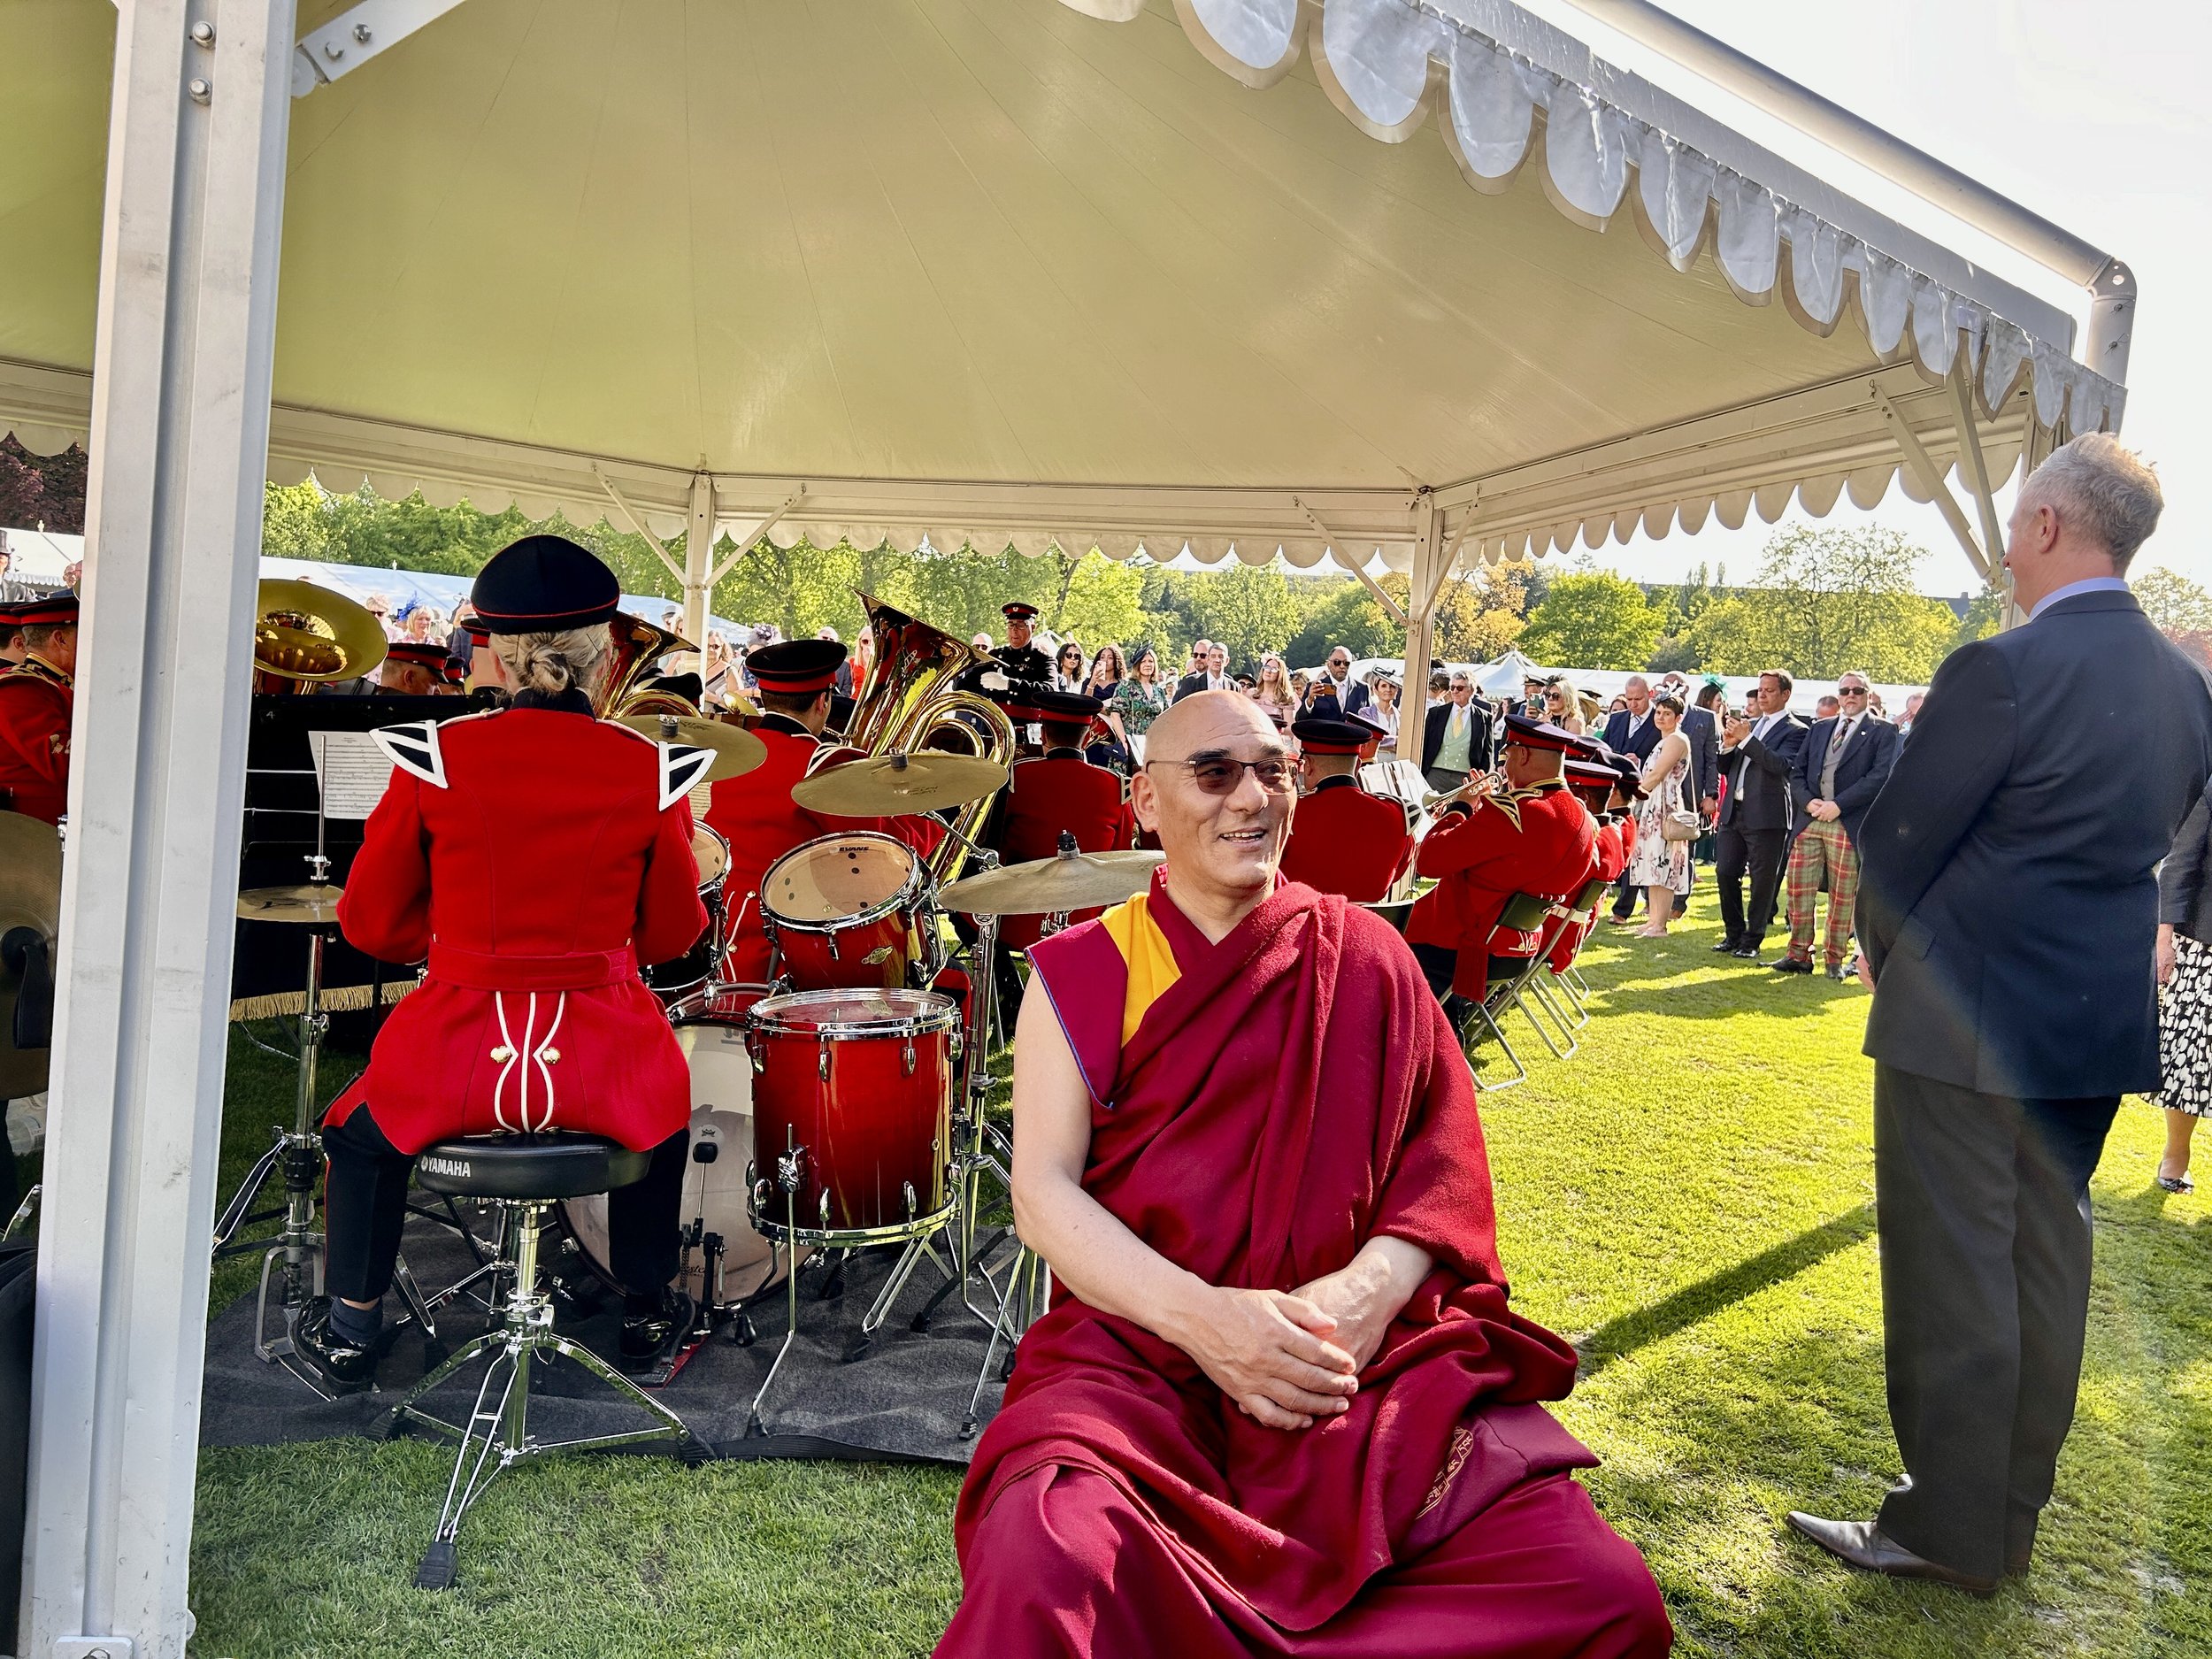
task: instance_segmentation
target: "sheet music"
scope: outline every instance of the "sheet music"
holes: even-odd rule
[[[358,820],[369,818],[388,784],[394,766],[368,732],[318,730],[308,733],[326,818]]]

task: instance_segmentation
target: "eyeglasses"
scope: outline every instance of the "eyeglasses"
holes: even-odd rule
[[[1210,795],[1225,796],[1235,792],[1248,769],[1263,792],[1273,795],[1288,794],[1293,787],[1294,767],[1285,757],[1272,756],[1254,761],[1245,761],[1225,756],[1208,756],[1192,759],[1166,761],[1146,761],[1144,766],[1178,766],[1187,769],[1200,791]]]

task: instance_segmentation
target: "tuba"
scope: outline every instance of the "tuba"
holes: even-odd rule
[[[308,685],[359,679],[376,672],[387,655],[387,642],[381,624],[365,606],[337,592],[304,580],[265,579],[258,582],[253,629],[254,691],[264,694],[302,694]]]
[[[975,693],[954,688],[957,678],[972,667],[995,662],[988,654],[864,592],[860,594],[876,656],[873,669],[858,693],[843,746],[821,749],[809,772],[856,759],[935,749],[981,757],[1010,767],[1018,744],[1011,720],[997,704]],[[931,876],[941,885],[955,879],[996,797],[994,794],[960,809],[947,837],[932,858]]]
[[[629,715],[672,715],[696,718],[702,711],[694,702],[678,693],[647,684],[657,676],[658,660],[671,652],[692,649],[677,635],[621,611],[608,621],[611,644],[607,664],[593,699],[597,716],[610,719]]]

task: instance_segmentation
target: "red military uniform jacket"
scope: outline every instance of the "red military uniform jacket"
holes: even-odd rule
[[[887,818],[859,818],[815,814],[792,802],[791,788],[803,779],[821,744],[798,720],[773,712],[764,715],[753,729],[768,749],[764,764],[741,776],[712,785],[706,823],[729,842],[730,864],[722,892],[731,941],[725,971],[728,978],[741,984],[765,984],[769,979],[770,949],[760,915],[758,892],[769,866],[800,845],[818,838],[868,830],[894,834],[926,857],[942,839],[942,827],[923,814]]]
[[[66,811],[73,693],[72,677],[34,654],[19,666],[0,673],[0,808],[57,825]]]
[[[1363,902],[1382,899],[1413,856],[1414,841],[1402,803],[1366,791],[1354,776],[1326,777],[1296,804],[1279,872],[1282,879]]]
[[[397,764],[351,868],[338,914],[347,940],[388,963],[427,959],[427,978],[395,1009],[376,1040],[367,1071],[332,1110],[334,1122],[365,1102],[385,1136],[403,1153],[456,1134],[551,1129],[603,1134],[634,1149],[648,1149],[687,1125],[692,1107],[688,1067],[661,1005],[638,978],[638,962],[669,960],[692,947],[706,926],[685,791],[712,758],[709,751],[655,743],[592,716],[580,693],[571,705],[526,705],[448,722],[390,728],[376,735]]]
[[[1594,824],[1591,876],[1610,886],[1625,871],[1635,832],[1632,820]],[[1586,923],[1563,925],[1548,953],[1549,966],[1555,973],[1565,972],[1595,925],[1594,916]],[[1578,890],[1566,896],[1579,897]]]
[[[1511,895],[1525,892],[1555,900],[1570,896],[1590,877],[1596,826],[1588,811],[1563,783],[1547,783],[1511,801],[1483,800],[1471,810],[1448,809],[1419,845],[1415,864],[1418,874],[1439,878],[1437,886],[1416,902],[1409,918],[1407,938],[1413,942],[1452,948],[1459,951],[1454,988],[1459,995],[1478,1000],[1486,992],[1488,956],[1529,952],[1538,941],[1531,934],[1494,937],[1498,916]]]
[[[1136,822],[1118,774],[1085,760],[1078,749],[1053,749],[1041,757],[1016,763],[992,841],[1006,864],[1056,856],[1062,831],[1071,833],[1080,852],[1128,850],[1135,845]],[[1025,949],[1038,940],[1043,918],[1012,915],[1002,919],[1000,944],[1009,950]],[[1086,920],[1101,912],[1094,908],[1071,915],[1071,922]]]

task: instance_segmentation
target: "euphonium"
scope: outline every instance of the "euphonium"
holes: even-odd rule
[[[365,606],[335,591],[297,579],[263,579],[257,587],[253,645],[256,692],[299,694],[309,685],[358,679],[375,673],[386,656],[387,643],[380,623]]]
[[[809,772],[855,759],[936,749],[977,755],[1010,767],[1018,745],[1011,720],[997,704],[977,694],[953,688],[956,680],[972,667],[994,660],[985,652],[867,594],[860,593],[874,649],[874,668],[858,694],[843,746],[821,749]],[[931,875],[940,885],[957,879],[970,843],[981,831],[995,797],[992,795],[961,809],[931,864]]]
[[[608,622],[611,643],[607,667],[594,697],[595,713],[604,719],[639,714],[672,714],[697,717],[702,711],[695,702],[674,692],[647,687],[646,682],[656,675],[659,660],[669,653],[691,649],[678,635],[619,611]]]

